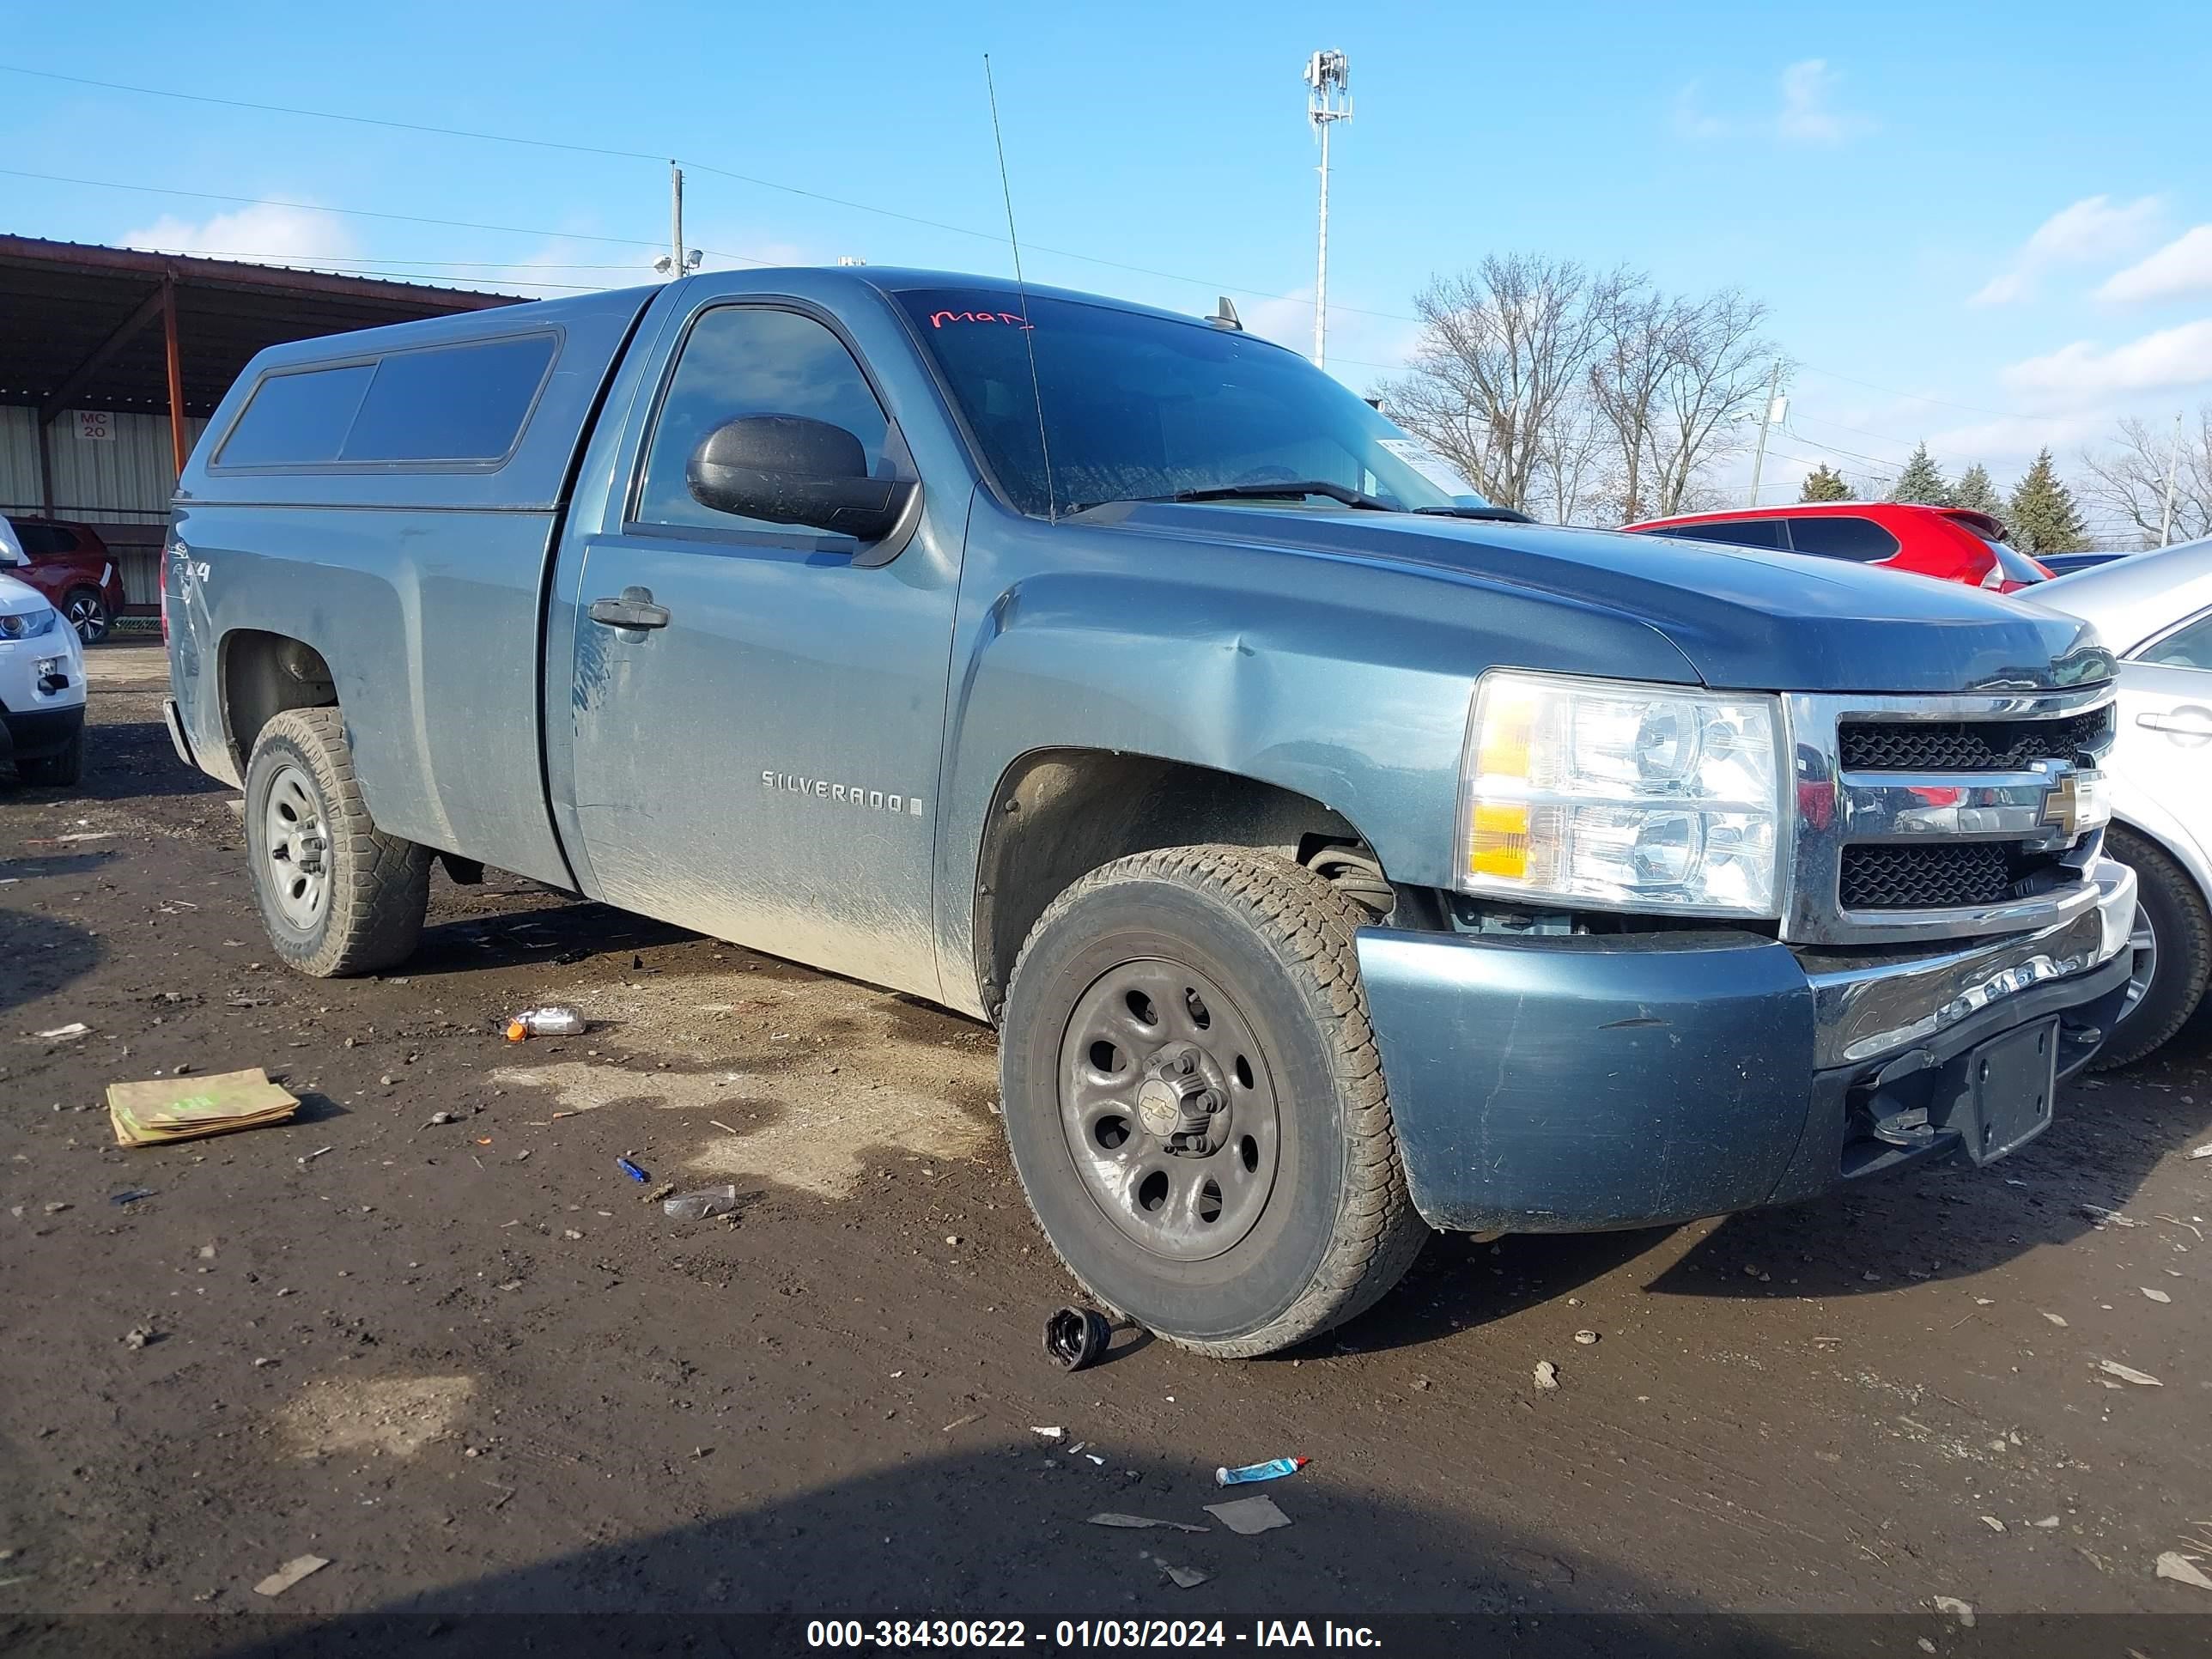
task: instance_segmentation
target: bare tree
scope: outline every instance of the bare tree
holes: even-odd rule
[[[1590,398],[1611,434],[1617,497],[1612,503],[1620,523],[1652,515],[1649,499],[1652,467],[1647,457],[1647,438],[1659,411],[1662,387],[1675,353],[1674,341],[1684,327],[1685,301],[1657,294],[1640,277],[1624,277],[1609,297],[1601,342],[1588,375]]]
[[[1663,516],[1683,511],[1711,467],[1747,446],[1747,417],[1759,408],[1777,362],[1773,346],[1762,334],[1768,307],[1735,289],[1681,305],[1676,326],[1670,332],[1668,359],[1659,385],[1656,416],[1646,428],[1644,441],[1651,465],[1652,516]]]
[[[1628,268],[1594,274],[1574,263],[1522,253],[1487,257],[1474,271],[1433,281],[1416,301],[1424,329],[1407,374],[1378,387],[1395,416],[1451,459],[1489,500],[1563,522],[1586,517],[1615,523],[1680,512],[1704,496],[1711,469],[1746,443],[1745,417],[1757,408],[1774,362],[1763,333],[1766,307],[1733,289],[1696,300],[1662,294]]]
[[[1455,462],[1486,496],[1500,504],[1525,509],[1534,501],[1547,446],[1558,449],[1557,427],[1571,414],[1601,332],[1606,279],[1595,280],[1577,263],[1526,254],[1488,255],[1474,271],[1434,279],[1414,301],[1424,327],[1408,374],[1382,388],[1389,404],[1402,422]]]
[[[2168,470],[2174,471],[2171,539],[2179,542],[2212,535],[2212,404],[2199,409],[2194,431],[2184,428],[2178,442],[2172,428],[2130,417],[2119,422],[2112,445],[2102,450],[2084,450],[2080,493],[2089,505],[2139,531],[2143,546],[2156,545],[2165,515]]]
[[[1594,400],[1586,395],[1570,399],[1561,412],[1539,436],[1531,500],[1523,510],[1563,526],[1591,517],[1621,522],[1610,510],[1622,492],[1610,428]]]

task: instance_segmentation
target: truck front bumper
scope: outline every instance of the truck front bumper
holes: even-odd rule
[[[1430,1224],[1449,1231],[1584,1231],[1674,1223],[1802,1198],[1904,1164],[1962,1149],[1994,1157],[1983,1117],[1987,1092],[2018,1070],[2017,1047],[1991,1046],[2006,1034],[2039,1027],[2056,1042],[2059,1077],[2086,1063],[2118,1017],[2127,990],[2135,873],[2109,860],[2096,866],[2094,884],[2044,928],[1957,948],[1818,954],[1737,931],[1510,937],[1363,929],[1358,949],[1412,1198]],[[2045,1115],[2008,1140],[2016,1145],[2049,1121]]]

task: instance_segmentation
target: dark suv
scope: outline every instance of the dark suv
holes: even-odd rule
[[[0,538],[0,567],[43,593],[75,629],[86,645],[96,645],[105,640],[125,599],[119,573],[106,546],[96,532],[82,524],[40,518],[11,516],[5,520],[9,534]]]

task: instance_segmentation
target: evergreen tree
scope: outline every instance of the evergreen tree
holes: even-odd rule
[[[1977,462],[1966,470],[1952,488],[1948,504],[1954,507],[1981,512],[2002,519],[2005,505],[1996,490],[1985,467]]]
[[[2087,532],[2071,493],[2057,475],[2049,447],[2044,448],[2013,491],[2008,517],[2014,545],[2030,554],[2058,553],[2082,550],[2087,545]]]
[[[1923,441],[1915,450],[1899,475],[1888,497],[1891,501],[1941,506],[1950,504],[1950,491],[1937,465],[1933,460]]]
[[[1853,492],[1841,474],[1823,463],[1803,479],[1800,499],[1802,502],[1829,502],[1848,501],[1853,499]]]

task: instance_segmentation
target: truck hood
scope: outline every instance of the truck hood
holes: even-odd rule
[[[1363,511],[1329,512],[1209,504],[1143,504],[1112,510],[1129,528],[1276,548],[1288,554],[1365,562],[1461,585],[1503,586],[1611,611],[1654,627],[1682,653],[1704,684],[1715,688],[1904,694],[2057,689],[2094,684],[2112,677],[2114,664],[2088,623],[1958,584],[1887,569],[1656,536]]]

